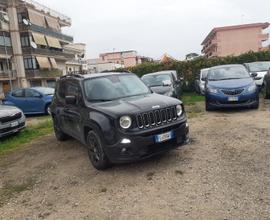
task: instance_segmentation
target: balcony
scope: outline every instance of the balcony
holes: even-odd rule
[[[31,24],[31,26],[27,26],[23,24],[20,24],[19,28],[23,31],[28,31],[28,30],[40,33],[44,35],[45,35],[57,38],[60,40],[65,41],[71,43],[73,42],[73,37],[62,33],[60,32],[55,31],[49,28],[45,28],[34,24]]]
[[[50,57],[52,57],[63,60],[70,60],[74,59],[75,55],[74,54],[61,51],[48,49],[49,48],[39,48],[35,49],[30,47],[24,47],[22,50],[24,55],[42,55]]]
[[[4,81],[11,79],[11,80],[15,80],[16,79],[16,75],[17,75],[15,70],[12,70],[8,71],[0,71],[0,80],[6,80]]]
[[[55,70],[41,70],[37,69],[39,70],[26,70],[26,78],[32,78],[30,79],[37,78],[47,78],[49,79],[54,78],[58,78],[62,76],[63,74],[62,70],[57,69]]]
[[[7,58],[8,57],[12,56],[13,52],[11,47],[6,47],[6,50],[4,46],[0,46],[0,55],[2,58],[4,56],[1,56],[2,55],[6,56],[7,54]]]

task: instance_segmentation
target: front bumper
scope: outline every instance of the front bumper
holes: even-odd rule
[[[130,135],[126,135],[120,138],[119,142],[112,146],[106,146],[105,149],[106,154],[110,161],[114,163],[123,163],[136,161],[146,159],[151,157],[155,155],[161,154],[176,148],[184,144],[188,143],[189,139],[189,127],[186,121],[179,124],[174,125],[163,128],[156,128],[153,132],[153,130],[149,131],[145,130],[145,133]],[[172,130],[174,134],[174,138],[168,141],[161,143],[155,143],[155,135],[163,134]],[[127,139],[131,142],[127,144],[122,144],[121,141],[123,139]]]
[[[0,127],[0,138],[10,135],[11,135],[20,131],[26,127],[25,121],[21,122],[16,126],[14,127],[7,126],[3,127]]]
[[[228,101],[228,100],[230,96],[222,94],[211,94],[207,93],[206,96],[206,100],[210,106],[214,107],[215,108],[231,108],[248,107],[252,107],[258,105],[259,101],[259,97],[257,92],[255,93],[243,93],[245,94],[235,95],[238,97],[238,101]]]

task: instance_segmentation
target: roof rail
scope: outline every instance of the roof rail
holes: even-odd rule
[[[82,74],[76,73],[67,73],[69,74],[60,77],[60,79],[66,78],[70,78],[74,77],[79,78],[84,78]]]

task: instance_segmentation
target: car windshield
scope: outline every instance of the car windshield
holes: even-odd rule
[[[88,101],[93,102],[97,102],[108,101],[134,96],[148,94],[151,92],[148,88],[137,76],[129,74],[121,75],[113,75],[101,77],[90,79],[85,80],[84,85],[85,93]]]
[[[250,76],[244,67],[240,66],[231,66],[229,67],[223,67],[210,69],[210,70],[207,77],[209,81],[228,80],[231,79],[236,79],[249,78]]]
[[[45,95],[53,95],[55,91],[56,90],[52,88],[42,87],[37,87],[33,89]]]
[[[146,85],[150,87],[161,86],[167,85],[171,84],[171,76],[168,74],[161,74],[159,75],[147,75],[142,77],[142,79]]]
[[[270,62],[257,62],[253,63],[249,63],[248,65],[250,72],[254,72],[267,71],[270,69]]]

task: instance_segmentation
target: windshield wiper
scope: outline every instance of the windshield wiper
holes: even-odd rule
[[[159,87],[164,85],[149,85],[149,87]]]

